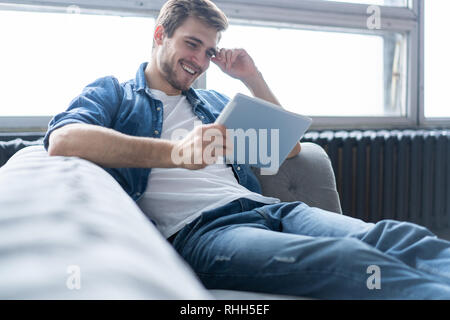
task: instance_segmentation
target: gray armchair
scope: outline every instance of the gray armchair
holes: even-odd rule
[[[307,142],[302,144],[302,151],[296,156],[284,162],[276,175],[260,175],[260,170],[256,168],[252,168],[261,183],[262,191],[264,195],[278,198],[282,201],[290,202],[299,200],[311,206],[337,213],[342,213],[336,185],[335,177],[330,160],[324,149],[316,144]]]
[[[0,299],[230,299],[275,299],[298,298],[228,290],[206,290],[189,267],[149,221],[134,202],[107,172],[91,162],[75,157],[49,157],[43,145],[26,147],[13,155],[0,171]],[[264,194],[277,197],[284,201],[297,200],[335,212],[340,212],[339,200],[330,161],[322,148],[311,143],[304,143],[301,154],[284,162],[276,176],[261,176],[255,171],[261,181]]]

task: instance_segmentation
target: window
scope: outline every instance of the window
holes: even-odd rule
[[[289,110],[314,116],[313,129],[443,127],[450,123],[450,99],[446,94],[445,80],[450,71],[450,50],[446,45],[446,25],[445,14],[450,8],[448,0],[223,0],[213,0],[230,18],[230,28],[223,35],[220,47],[242,47],[248,50],[281,103]],[[114,75],[122,82],[134,77],[136,70],[141,62],[150,60],[154,20],[165,0],[126,1],[122,0],[72,0],[26,1],[27,5],[20,1],[9,0],[0,4],[0,44],[0,85],[2,89],[2,107],[0,111],[0,130],[45,130],[51,116],[65,109],[72,99],[89,83],[102,76]],[[240,82],[224,74],[212,63],[208,73],[196,82],[197,87],[212,88],[231,96],[238,92],[250,93]]]
[[[450,98],[448,92],[448,81],[450,73],[450,48],[445,39],[448,38],[448,12],[450,12],[450,2],[446,0],[425,1],[425,64],[424,68],[425,72],[425,82],[424,105],[425,117],[430,118],[450,117]]]
[[[387,6],[391,6],[404,7],[408,6],[408,0],[321,0],[324,1],[345,2],[348,3],[356,3],[372,5]]]
[[[245,47],[284,107],[291,111],[316,116],[405,116],[406,72],[406,36],[396,33],[387,33],[383,35],[372,35],[279,28],[271,28],[233,25],[224,33],[220,47]],[[231,97],[238,92],[250,94],[247,88],[239,82],[223,74],[217,66],[213,65],[207,73],[207,87],[223,92]]]
[[[34,12],[2,10],[0,14],[0,42],[2,46],[0,62],[0,86],[2,90],[2,105],[0,116],[51,116],[65,110],[72,99],[76,97],[86,85],[103,76],[114,75],[121,81],[134,78],[140,63],[150,59],[154,18],[124,17],[106,15]]]

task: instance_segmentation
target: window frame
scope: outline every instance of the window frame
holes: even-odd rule
[[[227,14],[231,23],[284,27],[320,29],[353,30],[359,33],[378,34],[385,32],[399,32],[407,34],[407,60],[406,117],[367,117],[313,117],[313,124],[311,128],[316,130],[327,129],[374,129],[435,127],[440,128],[450,125],[450,118],[425,118],[424,113],[424,24],[424,0],[409,0],[408,7],[402,7],[380,6],[382,15],[381,24],[381,30],[369,30],[366,25],[368,4],[359,4],[328,1],[306,0],[301,1],[293,0],[218,0],[214,2]],[[166,0],[143,0],[139,1],[117,0],[49,0],[43,1],[27,0],[23,1],[11,0],[0,0],[0,10],[22,10],[48,12],[66,12],[67,7],[75,5],[80,7],[84,14],[104,14],[126,16],[144,16],[156,18],[159,10]],[[51,117],[0,117],[0,131],[27,131],[39,129],[45,130]],[[198,88],[206,87],[206,74],[193,85]]]

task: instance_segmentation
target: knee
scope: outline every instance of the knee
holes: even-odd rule
[[[376,223],[371,230],[364,234],[362,238],[363,241],[381,250],[387,250],[394,247],[409,245],[428,237],[436,237],[431,231],[424,227],[413,223],[393,220],[383,220]]]
[[[409,222],[405,221],[399,221],[387,219],[377,222],[374,228],[379,230],[379,232],[394,235],[401,238],[406,238],[411,237],[419,239],[429,236],[436,237],[430,230],[423,226]]]

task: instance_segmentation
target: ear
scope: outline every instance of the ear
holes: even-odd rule
[[[164,28],[162,25],[158,25],[155,29],[154,36],[154,40],[157,45],[162,45],[163,40],[165,35]]]

